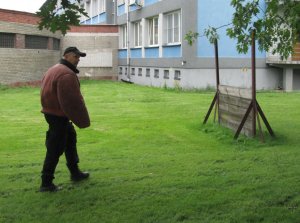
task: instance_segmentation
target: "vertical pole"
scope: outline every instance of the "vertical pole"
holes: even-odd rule
[[[216,73],[216,83],[217,87],[216,85],[217,91],[219,88],[220,81],[219,78],[219,64],[218,49],[218,42],[216,38],[214,43],[215,47],[215,57]]]
[[[131,1],[127,0],[127,76],[129,82],[130,80],[130,2]]]
[[[118,9],[118,1],[116,0],[114,0],[114,4],[113,2],[114,6],[113,4],[114,10],[113,8],[114,14],[114,25],[117,25]]]
[[[253,115],[252,126],[253,136],[256,136],[256,117],[257,113],[256,98],[256,69],[255,46],[255,30],[253,30],[252,33],[252,95],[253,111]]]
[[[219,106],[219,86],[220,82],[219,75],[219,64],[218,47],[218,42],[216,38],[214,43],[215,49],[215,58],[216,74],[216,93],[217,97],[216,100],[216,104],[215,117],[217,112],[218,118],[218,123],[220,124]],[[215,118],[214,119],[215,121]]]

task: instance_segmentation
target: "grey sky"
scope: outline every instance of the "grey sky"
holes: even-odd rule
[[[3,9],[8,9],[12,10],[29,12],[34,13],[39,9],[46,0],[0,0],[0,8]]]

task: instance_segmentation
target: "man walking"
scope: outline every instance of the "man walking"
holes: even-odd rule
[[[72,123],[73,123],[80,128],[85,128],[90,126],[90,121],[88,112],[82,95],[80,91],[80,84],[77,75],[78,72],[77,67],[81,57],[86,57],[85,53],[81,52],[75,47],[69,47],[65,49],[62,60],[59,63],[50,68],[45,74],[42,81],[41,90],[41,99],[42,111],[49,126],[49,128],[46,134],[46,155],[42,171],[42,183],[40,187],[40,192],[51,191],[56,191],[60,188],[53,183],[55,169],[58,163],[60,157],[64,152],[65,154],[67,165],[71,175],[71,180],[75,181],[79,181],[89,178],[89,172],[83,172],[78,168],[79,159],[76,146],[77,140],[76,132]]]

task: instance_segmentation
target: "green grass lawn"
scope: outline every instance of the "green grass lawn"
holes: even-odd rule
[[[91,179],[74,185],[70,180],[63,155],[57,168],[55,183],[62,186],[63,190],[56,193],[39,193],[40,173],[45,153],[44,140],[47,126],[40,111],[39,88],[0,88],[0,222],[80,223],[90,222],[101,223],[124,223],[213,222],[255,222],[300,222],[300,93],[263,92],[256,96],[277,137],[273,139],[268,135],[264,126],[265,143],[261,143],[259,139],[249,139],[241,136],[237,141],[233,140],[234,133],[213,123],[212,116],[207,125],[201,125],[215,92],[203,92],[199,91],[187,92],[138,86],[115,82],[84,81],[81,86],[90,115],[92,124],[90,128],[78,131],[78,146],[81,169],[91,172]]]

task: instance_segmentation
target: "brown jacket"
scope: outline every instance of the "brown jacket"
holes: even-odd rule
[[[43,78],[41,88],[41,95],[42,113],[66,117],[70,120],[77,126],[80,128],[85,128],[90,126],[90,121],[89,116],[84,100],[80,91],[80,86],[78,78],[75,72],[73,72],[76,70],[75,66],[73,70],[64,64],[56,64],[47,71]]]

